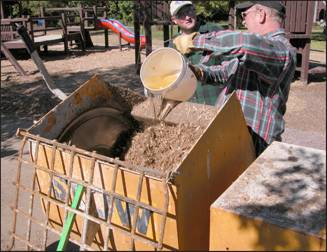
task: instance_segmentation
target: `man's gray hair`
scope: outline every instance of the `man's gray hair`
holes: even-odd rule
[[[263,9],[265,9],[272,18],[272,19],[280,24],[282,24],[284,20],[285,17],[284,14],[283,14],[272,8],[269,8],[269,7],[258,4],[257,5],[257,6]]]

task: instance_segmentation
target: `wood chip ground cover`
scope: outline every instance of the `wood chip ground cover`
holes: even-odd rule
[[[145,126],[143,131],[137,132],[132,138],[130,147],[125,156],[125,161],[133,165],[157,169],[165,171],[174,169],[182,160],[189,151],[196,141],[202,134],[204,130],[204,127],[190,124],[185,124],[183,123],[175,125],[170,125],[163,122]]]

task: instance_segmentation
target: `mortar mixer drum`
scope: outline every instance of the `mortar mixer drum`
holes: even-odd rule
[[[69,144],[88,151],[95,151],[99,154],[111,157],[120,157],[126,149],[126,142],[135,127],[131,118],[125,115],[121,112],[115,109],[107,107],[101,107],[92,109],[82,114],[69,123],[59,136],[58,141],[61,142],[65,142]]]

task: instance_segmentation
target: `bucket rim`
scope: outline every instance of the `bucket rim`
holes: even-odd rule
[[[145,60],[141,66],[140,73],[140,77],[143,87],[148,90],[153,94],[159,94],[164,95],[164,93],[169,91],[175,88],[185,74],[187,70],[187,67],[183,67],[182,67],[181,71],[178,76],[178,78],[167,87],[163,89],[153,89],[146,87],[143,83],[142,73],[142,69],[144,65],[145,62]],[[181,59],[182,63],[183,66],[187,65],[186,64],[186,62],[185,58],[180,52],[173,48],[169,47],[161,47],[163,48],[159,48],[151,52],[147,57],[149,57],[149,56],[157,53],[162,50],[168,50],[173,51],[179,55]]]

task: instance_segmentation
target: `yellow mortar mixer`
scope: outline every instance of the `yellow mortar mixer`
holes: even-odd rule
[[[164,171],[156,170],[150,167],[142,167],[132,166],[119,159],[110,157],[110,148],[120,134],[128,131],[133,120],[144,121],[155,119],[148,99],[123,88],[114,88],[95,75],[51,110],[28,130],[19,129],[17,135],[22,138],[22,145],[19,156],[19,168],[16,182],[17,190],[17,199],[14,208],[13,240],[22,242],[29,249],[45,249],[49,242],[51,232],[57,241],[65,233],[65,237],[85,250],[168,250],[209,249],[210,204],[248,167],[255,157],[254,150],[239,103],[234,93],[220,109],[209,106],[185,102],[177,105],[167,116],[165,121],[172,123],[192,122],[205,123],[206,129],[179,164]],[[18,234],[17,221],[19,216],[25,216],[28,222],[27,233],[31,233],[32,226],[37,225],[41,230],[40,241],[33,244],[33,235],[23,237]],[[33,193],[27,211],[20,207],[19,196],[23,191]],[[26,172],[33,175],[29,185],[21,185]],[[44,213],[33,217],[33,209],[41,205]],[[211,111],[212,117],[201,120],[205,111]],[[70,229],[66,226],[70,218]],[[84,142],[88,137],[94,140]],[[33,203],[40,198],[40,204]],[[104,130],[104,126],[108,127],[108,131]],[[27,151],[31,155],[24,155]]]

